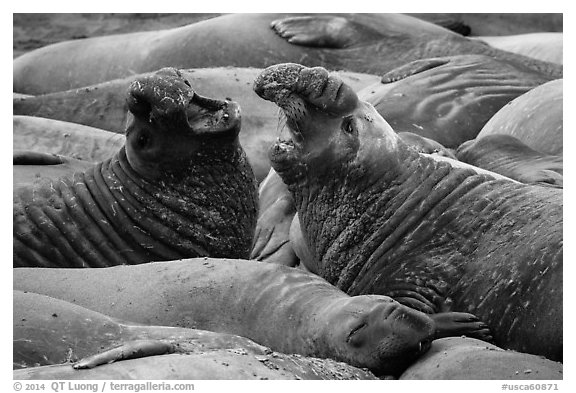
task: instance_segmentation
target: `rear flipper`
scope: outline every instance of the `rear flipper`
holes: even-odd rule
[[[73,369],[90,369],[101,365],[123,360],[133,359],[152,356],[174,353],[176,349],[172,343],[160,340],[133,340],[125,343],[119,346],[94,355],[89,356],[80,360],[73,365]]]
[[[429,316],[435,323],[435,339],[457,336],[465,336],[478,339],[489,342],[493,341],[490,329],[485,323],[480,321],[475,315],[467,313],[457,312],[450,312],[431,313]]]

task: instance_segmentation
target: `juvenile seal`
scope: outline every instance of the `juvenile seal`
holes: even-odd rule
[[[132,116],[126,129],[126,144],[115,156],[71,177],[45,181],[14,190],[13,237],[13,266],[72,267],[98,267],[175,259],[198,256],[245,257],[249,255],[256,220],[257,202],[255,178],[237,138],[240,128],[240,112],[236,102],[215,100],[197,95],[176,69],[163,69],[153,75],[134,81],[128,90],[127,101]]]
[[[489,325],[498,346],[546,356],[554,360],[562,359],[562,190],[529,186],[466,169],[455,168],[448,163],[424,156],[405,144],[371,105],[358,99],[357,95],[339,79],[322,68],[309,68],[296,64],[282,64],[266,69],[255,82],[254,89],[260,96],[277,104],[286,118],[287,132],[270,150],[272,165],[293,194],[303,235],[318,266],[318,274],[349,294],[386,294],[407,305],[432,314],[447,309],[470,312]]]
[[[549,80],[545,75],[527,68],[520,64],[483,55],[462,55],[458,56],[441,57],[418,60],[405,64],[383,75],[381,81],[358,92],[360,99],[372,104],[378,112],[391,126],[397,132],[410,132],[436,141],[448,148],[457,148],[461,143],[475,138],[483,127],[497,111],[514,99]]]
[[[277,264],[243,260],[197,258],[187,260],[95,269],[14,269],[13,286],[15,290],[32,292],[67,301],[111,317],[146,325],[184,327],[238,335],[285,354],[295,353],[322,358],[329,358],[359,367],[366,367],[379,375],[398,374],[429,348],[436,325],[427,315],[404,306],[385,296],[348,296],[316,275]]]
[[[65,301],[30,292],[13,291],[14,324],[13,335],[14,369],[22,369],[13,375],[18,379],[52,379],[59,378],[74,379],[135,378],[134,370],[145,379],[159,378],[166,379],[375,379],[372,373],[336,361],[277,353],[246,338],[234,335],[187,328],[139,325],[116,319]],[[58,364],[62,366],[41,367]],[[113,362],[109,367],[104,365]]]
[[[411,61],[431,57],[466,54],[482,54],[512,61],[543,72],[553,79],[562,77],[562,67],[493,48],[483,43],[466,38],[436,25],[403,14],[236,14],[226,15],[172,29],[89,38],[57,43],[27,53],[13,60],[13,92],[37,94],[66,90],[124,77],[132,74],[153,71],[163,67],[194,68],[229,66],[262,68],[282,62],[299,62],[309,66],[320,65],[333,70],[343,70],[376,74],[382,74]]]
[[[90,147],[90,151],[99,146],[97,142],[91,142],[97,131],[65,123],[36,120],[34,124],[30,116],[54,119],[74,123],[123,134],[129,115],[127,103],[124,97],[126,91],[134,80],[145,77],[149,74],[139,74],[76,89],[13,100],[13,114],[26,116],[15,116],[14,126],[15,144],[17,134],[19,143],[17,149],[32,149],[32,146],[21,144],[25,142],[46,147],[56,145],[60,142],[66,147],[66,151],[44,150],[40,151],[65,155],[80,154]],[[252,90],[252,83],[262,69],[231,67],[180,70],[183,76],[191,85],[198,94],[223,100],[228,97],[242,107],[242,131],[239,137],[258,182],[265,178],[270,168],[270,164],[266,152],[269,145],[275,140],[278,126],[277,110],[274,104],[261,101]],[[347,72],[340,72],[341,77],[354,88],[359,90],[378,81],[380,76]],[[50,128],[50,136],[45,140],[37,131]],[[84,133],[87,147],[80,146],[75,142],[82,139]],[[62,133],[71,135],[63,139]],[[107,156],[95,160],[104,160]],[[71,150],[73,146],[77,151]]]

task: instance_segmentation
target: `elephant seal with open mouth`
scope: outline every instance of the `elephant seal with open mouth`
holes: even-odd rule
[[[125,146],[113,157],[71,177],[37,182],[33,186],[14,189],[13,205],[13,266],[66,267],[98,267],[178,259],[186,257],[207,256],[240,258],[249,256],[257,214],[257,194],[255,178],[238,139],[240,128],[240,108],[235,102],[214,100],[197,95],[176,69],[163,69],[154,74],[134,81],[128,90],[127,99],[131,117],[127,126]]]
[[[496,344],[502,347],[546,356],[553,360],[562,359],[562,190],[529,186],[468,169],[456,168],[447,162],[424,156],[406,145],[370,104],[359,100],[353,90],[322,68],[309,68],[296,64],[281,64],[267,68],[255,81],[254,88],[258,95],[277,104],[285,115],[288,132],[270,150],[272,165],[293,194],[303,235],[317,265],[317,274],[350,294],[386,294],[407,305],[431,314],[445,310],[466,311],[476,315],[491,328]]]

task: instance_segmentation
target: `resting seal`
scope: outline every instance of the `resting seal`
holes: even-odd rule
[[[537,59],[558,64],[563,64],[563,32],[539,32],[537,33],[522,34],[502,36],[487,36],[475,37],[480,40],[496,48]]]
[[[293,194],[304,238],[318,266],[318,274],[349,294],[385,294],[424,312],[436,313],[445,309],[471,312],[492,329],[496,345],[557,359],[562,359],[562,190],[524,185],[468,169],[454,168],[449,163],[424,156],[406,145],[371,105],[358,99],[357,95],[337,77],[320,68],[308,68],[295,64],[282,64],[266,69],[254,83],[255,90],[260,96],[277,104],[285,115],[288,132],[271,148],[270,155],[273,166]]]
[[[484,126],[477,137],[482,138],[488,135],[497,134],[511,135],[538,152],[550,155],[563,155],[563,79],[558,79],[544,84],[535,88],[513,100],[497,112]]]
[[[388,297],[374,295],[350,297],[316,275],[273,263],[263,263],[255,261],[197,258],[188,260],[94,269],[14,269],[13,289],[42,294],[76,304],[112,317],[147,325],[184,327],[233,334],[248,338],[277,352],[334,359],[359,367],[367,367],[376,374],[397,375],[429,348],[435,329],[434,323],[427,315],[404,306]]]
[[[503,175],[527,184],[557,187],[563,188],[563,156],[543,154],[529,147],[513,136],[500,134],[492,134],[463,143],[457,150],[457,158],[462,161]]]
[[[477,55],[462,55],[418,60],[405,64],[383,75],[381,81],[358,92],[359,98],[373,105],[381,116],[387,121],[396,132],[411,132],[434,140],[449,148],[457,148],[461,143],[475,138],[482,128],[498,110],[514,99],[549,80],[547,76],[539,72],[531,70],[520,64],[487,56]]]
[[[376,379],[370,372],[328,359],[321,359],[277,353],[246,338],[234,335],[187,328],[139,325],[119,320],[65,301],[34,293],[14,291],[14,327],[13,331],[14,369],[26,368],[13,373],[16,379],[133,379],[138,375],[145,379]],[[39,366],[63,364],[58,367],[39,367]]]
[[[551,79],[562,77],[562,67],[493,48],[483,43],[468,39],[436,25],[403,14],[237,14],[225,15],[173,29],[97,37],[63,42],[36,49],[13,60],[13,92],[37,94],[66,90],[124,77],[132,74],[153,71],[163,67],[194,68],[229,66],[262,68],[282,62],[298,62],[310,66],[320,65],[333,70],[342,70],[375,74],[382,74],[411,61],[432,57],[466,54],[482,54],[511,61],[545,73]]]
[[[14,266],[72,267],[98,267],[122,264],[131,264],[198,256],[245,257],[249,255],[256,219],[256,186],[254,176],[238,140],[240,125],[239,107],[235,102],[214,100],[197,95],[175,69],[164,69],[151,76],[136,80],[129,89],[127,99],[132,116],[126,129],[126,144],[115,156],[71,177],[39,182],[30,187],[14,189],[13,236]]]

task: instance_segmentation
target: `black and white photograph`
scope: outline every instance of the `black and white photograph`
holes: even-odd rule
[[[341,12],[328,4],[294,12],[273,12],[255,7],[255,12],[197,12],[190,3],[179,12],[102,12],[30,11],[12,13],[13,77],[12,382],[13,391],[207,391],[199,381],[354,380],[367,390],[402,389],[415,381],[499,380],[485,391],[528,390],[564,391],[563,244],[563,10],[557,7],[549,12],[516,11],[421,13],[390,12],[385,3],[372,6],[372,12]],[[289,389],[323,389],[318,385],[290,382]],[[271,389],[259,381],[255,391]],[[461,382],[458,391],[474,388]]]

